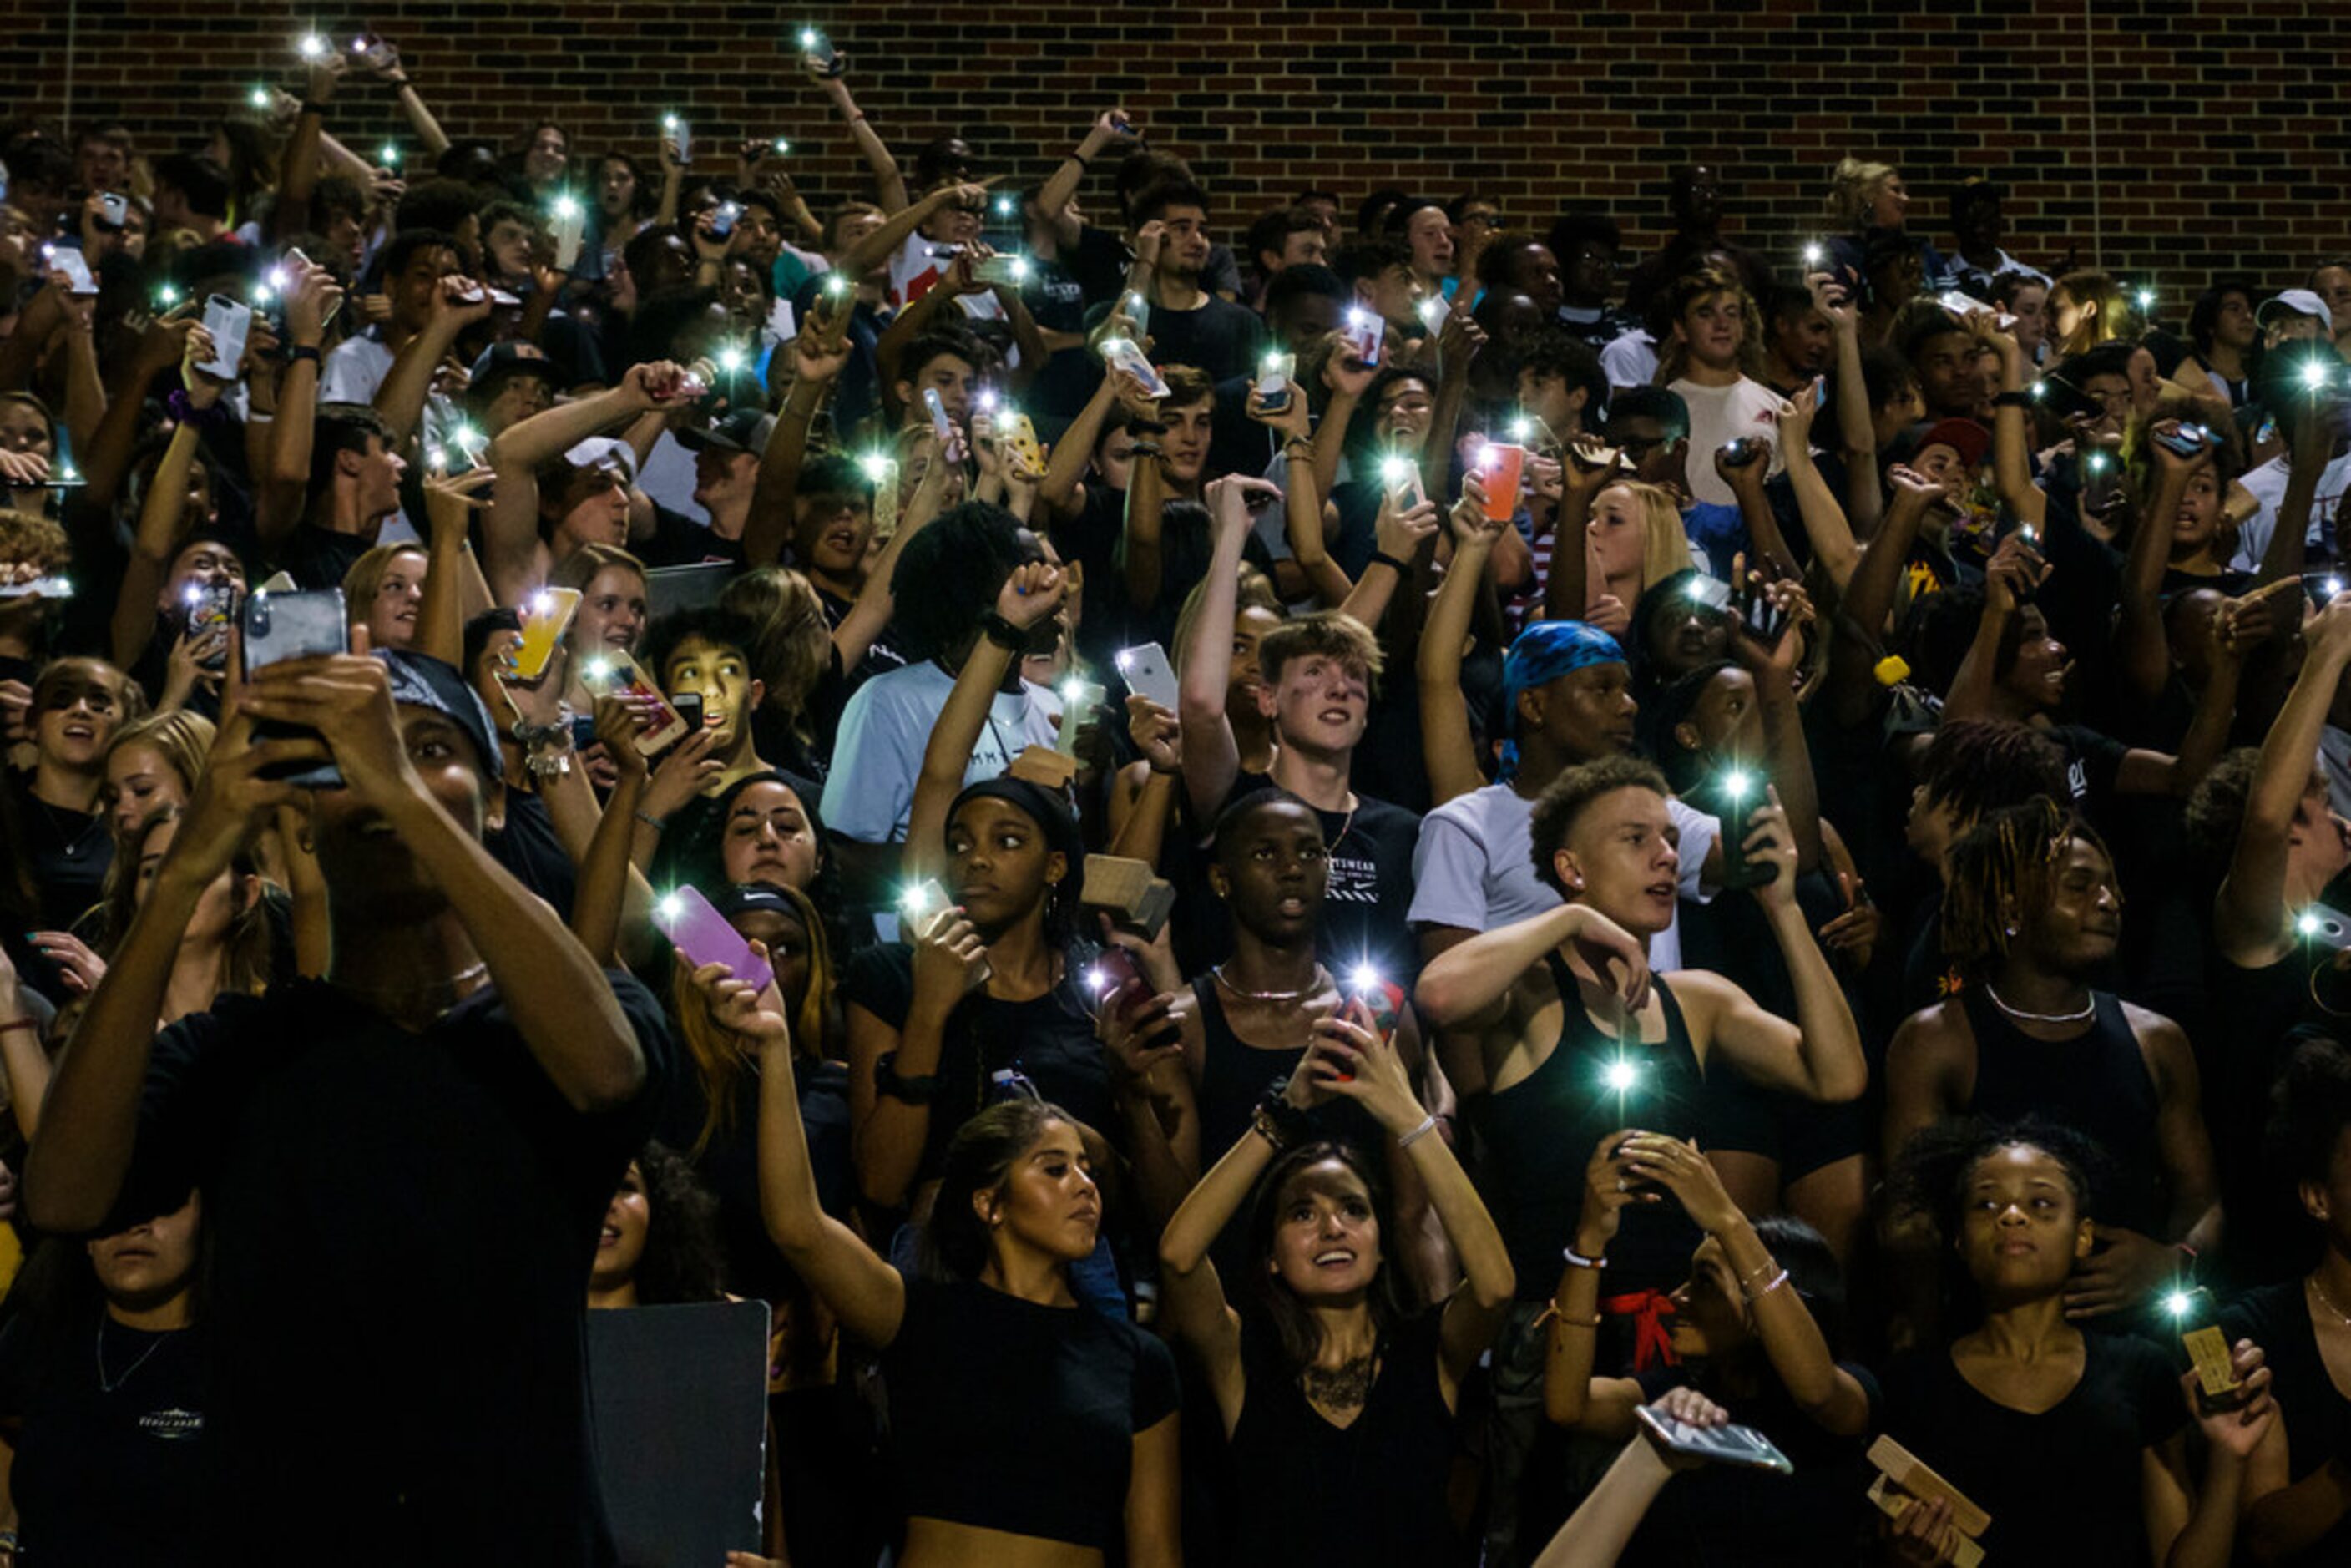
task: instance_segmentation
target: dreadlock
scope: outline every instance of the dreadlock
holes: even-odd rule
[[[2068,794],[2064,754],[2043,734],[2022,724],[2002,720],[1954,720],[1939,727],[1922,760],[1920,777],[1929,803],[1948,807],[1958,822],[1970,825],[1990,812],[2043,797],[2064,799]]]
[[[1959,839],[1950,851],[1950,876],[1941,904],[1940,935],[1945,953],[1970,980],[1986,977],[2006,956],[2015,931],[2007,911],[2034,909],[2047,901],[2049,887],[2070,842],[2080,841],[2094,846],[2111,862],[2111,854],[2092,829],[2043,795],[2027,803],[1991,812]]]

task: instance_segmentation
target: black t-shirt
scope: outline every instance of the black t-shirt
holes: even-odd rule
[[[742,569],[747,559],[742,538],[724,538],[707,526],[657,503],[653,504],[654,528],[651,536],[630,546],[634,553],[649,567],[726,563]]]
[[[165,1563],[182,1562],[199,1510],[204,1453],[207,1364],[204,1335],[200,1328],[151,1333],[85,1311],[51,1326],[20,1314],[0,1332],[0,1415],[21,1423],[8,1480],[16,1509],[22,1562],[47,1564]]]
[[[2333,1461],[2351,1462],[2351,1400],[2337,1387],[2322,1357],[2314,1332],[2306,1284],[2299,1278],[2252,1291],[2229,1303],[2220,1313],[2220,1323],[2231,1343],[2248,1337],[2262,1348],[2289,1442],[2288,1466],[2291,1482],[2298,1482]],[[2346,1515],[2304,1552],[2276,1561],[2300,1568],[2351,1563],[2351,1515]]]
[[[1890,1369],[1886,1382],[1886,1431],[1988,1513],[1993,1522],[1979,1541],[1991,1563],[2063,1568],[2143,1559],[2147,1536],[2142,1504],[2142,1452],[2168,1439],[2187,1420],[2178,1381],[2163,1352],[2146,1341],[2121,1334],[2085,1334],[2085,1367],[2077,1385],[2050,1410],[2032,1416],[1996,1404],[1960,1376],[1947,1346],[1937,1346]]]
[[[1087,590],[1085,613],[1075,635],[1081,653],[1092,664],[1108,668],[1113,652],[1123,644],[1123,589],[1115,562],[1123,520],[1126,493],[1109,485],[1100,475],[1090,474],[1084,484],[1085,504],[1069,517],[1053,519],[1047,530],[1062,561],[1081,563]]]
[[[1839,1367],[1856,1380],[1867,1398],[1870,1416],[1860,1436],[1841,1437],[1825,1431],[1802,1411],[1775,1376],[1755,1396],[1735,1397],[1717,1382],[1687,1376],[1687,1368],[1659,1368],[1638,1376],[1644,1404],[1690,1382],[1727,1411],[1732,1422],[1759,1430],[1791,1459],[1794,1472],[1786,1475],[1728,1465],[1708,1465],[1674,1476],[1646,1514],[1620,1563],[1671,1568],[1692,1563],[1739,1563],[1761,1568],[1804,1568],[1856,1562],[1875,1512],[1865,1496],[1875,1473],[1864,1457],[1883,1410],[1883,1396],[1874,1375],[1857,1364],[1841,1361]]]
[[[1130,1482],[1133,1438],[1176,1411],[1179,1393],[1174,1359],[1166,1345],[1132,1324],[1088,1306],[1050,1307],[1029,1302],[973,1281],[940,1283],[909,1279],[902,1326],[882,1358],[890,1395],[895,1479],[902,1513],[1115,1552],[1124,1540],[1123,1516]]]
[[[293,578],[300,590],[318,591],[340,588],[350,567],[377,542],[376,536],[334,532],[306,522],[298,527],[276,551],[275,564]]]
[[[522,1039],[494,986],[476,991],[422,1035],[405,1032],[329,984],[298,979],[260,998],[229,998],[170,1027],[156,1042],[142,1098],[136,1166],[122,1214],[162,1212],[200,1184],[212,1255],[207,1322],[221,1378],[207,1407],[204,1561],[242,1563],[303,1560],[325,1540],[363,1544],[363,1560],[418,1562],[461,1544],[472,1559],[608,1565],[614,1556],[590,1464],[585,1406],[583,1296],[603,1216],[629,1160],[643,1144],[666,1087],[671,1049],[660,1009],[640,985],[617,972],[610,981],[647,1061],[645,1082],[625,1107],[590,1115],[565,1102]]]
[[[1249,309],[1211,295],[1200,308],[1186,311],[1155,306],[1145,332],[1153,340],[1151,358],[1155,365],[1187,365],[1204,371],[1213,382],[1249,373],[1255,367],[1264,333],[1262,322]]]
[[[682,1062],[654,1134],[671,1151],[690,1160],[716,1201],[718,1235],[729,1291],[776,1304],[796,1292],[797,1281],[766,1228],[761,1212],[758,1168],[758,1062],[753,1058],[735,1089],[732,1120],[716,1127],[696,1155],[709,1114],[709,1102],[700,1072]],[[841,1062],[795,1062],[799,1103],[821,1208],[838,1219],[850,1220],[855,1192],[851,1154],[846,1070]]]
[[[938,1176],[948,1142],[963,1122],[1001,1096],[992,1082],[994,1073],[1008,1070],[1025,1076],[1041,1096],[1107,1136],[1113,1129],[1108,1066],[1074,969],[1053,990],[1029,1001],[1000,1000],[979,989],[967,995],[948,1018],[935,1075],[942,1090],[932,1104],[918,1184]],[[913,1000],[912,948],[902,942],[873,946],[855,956],[843,974],[840,991],[844,1005],[860,1006],[889,1027],[902,1031]]]
[[[103,813],[84,813],[41,801],[31,790],[31,773],[11,776],[17,835],[10,849],[36,888],[44,929],[68,930],[99,900],[115,846]]]
[[[483,842],[492,856],[524,886],[545,900],[568,922],[577,890],[577,869],[558,838],[544,799],[536,792],[509,787],[506,793],[506,820],[503,827],[485,831]]]
[[[1417,946],[1407,918],[1415,886],[1412,865],[1421,820],[1414,813],[1358,791],[1354,812],[1317,811],[1329,849],[1327,887],[1320,922],[1319,949],[1326,963],[1341,972],[1367,962],[1398,985],[1417,972]],[[1273,785],[1270,775],[1243,773],[1228,800]]]
[[[1100,304],[1113,299],[1123,289],[1131,255],[1116,234],[1089,224],[1081,229],[1078,243],[1061,260],[1061,264],[1081,287],[1086,305]]]

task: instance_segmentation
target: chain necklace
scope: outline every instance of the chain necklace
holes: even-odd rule
[[[2017,1019],[2052,1025],[2072,1024],[2089,1020],[2095,1016],[2097,1007],[2095,992],[2091,994],[2089,1001],[2078,1011],[2064,1014],[2044,1014],[2027,1011],[2011,1006],[2000,997],[1996,990],[1987,982],[1984,988],[1987,995],[2001,1011]]]
[[[2346,1326],[2351,1326],[2351,1313],[2345,1313],[2334,1301],[2318,1281],[2318,1275],[2314,1272],[2306,1277],[2305,1282],[2309,1291],[2327,1310],[2337,1321]]]
[[[169,1334],[158,1335],[115,1379],[109,1380],[104,1364],[103,1339],[107,1318],[101,1313],[95,1338],[94,1348],[99,1379],[102,1394],[110,1396],[120,1388],[136,1371],[167,1342]]]
[[[1337,1368],[1327,1369],[1316,1364],[1300,1369],[1299,1379],[1301,1390],[1311,1402],[1336,1410],[1358,1410],[1365,1405],[1376,1375],[1377,1359],[1375,1351],[1350,1361]]]
[[[1217,983],[1236,998],[1252,1002],[1270,1003],[1298,1002],[1315,996],[1322,989],[1326,980],[1325,971],[1318,962],[1307,986],[1302,989],[1288,991],[1250,991],[1238,987],[1225,975],[1223,964],[1212,966],[1211,974]]]
[[[90,836],[106,820],[102,813],[93,814],[78,832],[68,838],[64,824],[60,821],[57,809],[27,789],[26,793],[41,810],[59,842],[62,852],[68,861],[79,860]]]

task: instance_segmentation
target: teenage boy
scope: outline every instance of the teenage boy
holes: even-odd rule
[[[585,1566],[614,1560],[588,1446],[582,1290],[611,1193],[650,1130],[665,1085],[668,1047],[659,1005],[631,977],[601,969],[554,913],[496,865],[479,841],[500,792],[490,718],[455,669],[419,655],[351,653],[269,665],[241,691],[174,841],[57,1065],[26,1169],[25,1204],[47,1232],[106,1231],[202,1188],[209,1250],[207,1333],[222,1377],[204,1406],[203,1512],[190,1556],[204,1563],[296,1561],[355,1531],[373,1555],[419,1561],[461,1540],[471,1553]],[[155,1029],[183,935],[217,880],[282,810],[308,810],[333,935],[330,969]],[[346,1367],[352,1343],[365,1343],[372,1376],[402,1393],[355,1416]],[[312,792],[268,776],[287,765],[332,761],[343,786]],[[256,740],[257,722],[301,727],[301,734]]]
[[[1259,319],[1249,310],[1211,292],[1205,278],[1211,249],[1206,193],[1188,180],[1170,179],[1145,189],[1134,204],[1138,262],[1151,266],[1149,336],[1155,361],[1191,365],[1206,372],[1212,382],[1249,371],[1256,362],[1263,333]]]
[[[1258,643],[1258,707],[1270,722],[1276,747],[1269,772],[1244,776],[1227,707],[1237,597],[1230,591],[1203,594],[1193,640],[1178,673],[1184,784],[1196,821],[1213,821],[1234,794],[1270,786],[1287,790],[1315,809],[1329,845],[1329,883],[1322,950],[1335,965],[1368,964],[1384,977],[1400,981],[1416,967],[1407,918],[1413,893],[1412,861],[1420,821],[1413,812],[1359,793],[1351,786],[1354,755],[1367,727],[1372,684],[1381,672],[1381,652],[1369,628],[1341,612],[1322,612],[1297,618],[1265,634]],[[1229,477],[1212,485],[1208,500],[1216,541],[1207,581],[1233,584],[1251,527],[1246,497],[1265,483]]]
[[[747,564],[744,538],[761,461],[777,418],[754,407],[735,409],[708,427],[692,426],[677,433],[678,443],[695,455],[694,502],[708,515],[707,526],[656,505],[654,533],[640,543],[635,551],[648,566],[726,562],[740,568]]]
[[[323,402],[371,402],[392,370],[398,351],[434,323],[435,301],[442,294],[442,279],[458,271],[457,241],[448,233],[430,228],[406,228],[396,234],[377,256],[377,276],[381,295],[389,308],[389,319],[344,340],[327,356],[320,378],[319,399]],[[480,314],[450,318],[446,323],[447,339],[453,343],[463,325],[486,312],[486,298]]]
[[[1666,360],[1679,371],[1667,385],[1684,401],[1688,415],[1691,449],[1700,456],[1688,474],[1690,491],[1698,501],[1735,506],[1738,499],[1713,466],[1713,455],[1734,437],[1760,441],[1767,446],[1768,476],[1782,471],[1775,434],[1780,397],[1746,372],[1756,358],[1754,310],[1748,292],[1734,274],[1708,266],[1672,280],[1660,298],[1660,319],[1669,323]]]
[[[1580,212],[1564,214],[1550,230],[1549,251],[1554,262],[1559,281],[1557,315],[1562,325],[1595,353],[1637,322],[1611,305],[1615,283],[1615,266],[1622,244],[1620,226],[1604,214]]]

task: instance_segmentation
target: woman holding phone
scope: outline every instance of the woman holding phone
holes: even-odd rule
[[[1269,1093],[1243,1134],[1182,1204],[1161,1238],[1162,1310],[1174,1334],[1199,1360],[1227,1435],[1236,1481],[1237,1542],[1228,1561],[1250,1565],[1437,1563],[1459,1552],[1446,1499],[1459,1385],[1487,1350],[1514,1297],[1516,1278],[1499,1234],[1432,1115],[1424,1112],[1403,1061],[1359,999],[1339,1014],[1316,1019],[1306,1052],[1281,1094]],[[1304,1113],[1331,1099],[1351,1102],[1376,1122],[1384,1141],[1406,1152],[1460,1260],[1465,1281],[1436,1307],[1414,1314],[1401,1270],[1389,1259],[1404,1237],[1388,1205],[1382,1165],[1360,1146],[1313,1136]],[[1250,1211],[1246,1312],[1235,1310],[1208,1249],[1245,1203]]]
[[[821,1207],[799,1108],[790,1030],[780,1014],[716,965],[693,975],[716,1025],[760,1056],[759,1166],[763,1208],[772,1241],[852,1334],[880,1350],[894,1416],[888,1460],[904,1526],[900,1568],[956,1568],[978,1562],[1015,1568],[1097,1568],[1116,1552],[1133,1568],[1175,1568],[1179,1562],[1176,1375],[1167,1348],[1123,1319],[1080,1303],[1071,1270],[1095,1254],[1103,1209],[1082,1131],[1070,1114],[1047,1102],[1017,1096],[990,1106],[954,1133],[940,1166],[936,1202],[916,1236],[919,1267],[893,1265]]]
[[[2239,1408],[2203,1414],[2189,1401],[2196,1374],[2178,1375],[2163,1350],[2126,1334],[2085,1333],[2066,1311],[2074,1269],[2095,1245],[2091,1173],[2101,1158],[2095,1145],[2066,1128],[2028,1121],[2002,1125],[1946,1123],[1917,1134],[1893,1174],[1899,1208],[1928,1223],[1946,1260],[1954,1319],[1970,1325],[1954,1340],[1929,1343],[1887,1375],[1886,1432],[1991,1517],[1978,1542],[1994,1563],[2075,1565],[2138,1554],[2172,1568],[2229,1563],[2248,1464],[2275,1424],[2262,1350],[2239,1340],[2231,1361],[2249,1396]],[[1945,1504],[1909,1500],[1891,1524],[1893,1556],[1907,1563],[1944,1563],[1958,1536]],[[2190,1474],[2183,1429],[2190,1413],[2202,1434],[2206,1465],[2200,1481]]]
[[[1618,1441],[1636,1434],[1636,1411],[1677,1388],[1692,1389],[1767,1438],[1794,1462],[1792,1476],[1714,1466],[1670,1484],[1675,1504],[1646,1521],[1622,1560],[1629,1564],[1714,1562],[1788,1565],[1853,1561],[1862,1538],[1865,1437],[1876,1427],[1879,1399],[1876,1382],[1864,1367],[1834,1359],[1833,1344],[1843,1325],[1844,1290],[1835,1257],[1822,1235],[1798,1219],[1774,1217],[1751,1224],[1729,1197],[1708,1160],[1688,1142],[1636,1130],[1598,1146],[1588,1167],[1577,1236],[1552,1305],[1543,1388],[1547,1419],[1585,1436]],[[1706,1234],[1691,1256],[1689,1278],[1672,1293],[1671,1343],[1680,1363],[1628,1377],[1593,1375],[1606,1249],[1628,1205],[1663,1203],[1670,1196]],[[1521,1515],[1521,1531],[1547,1529],[1552,1521]]]

